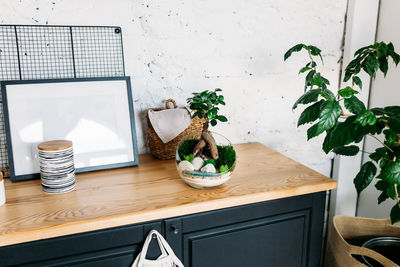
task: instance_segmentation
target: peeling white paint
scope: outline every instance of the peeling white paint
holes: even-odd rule
[[[296,120],[301,111],[291,112],[291,106],[302,92],[303,77],[297,75],[298,70],[307,59],[302,55],[296,55],[287,62],[283,63],[283,53],[297,42],[311,43],[323,48],[325,59],[323,71],[336,91],[337,86],[345,10],[347,0],[309,0],[276,1],[266,0],[204,0],[200,1],[158,0],[149,1],[115,0],[54,0],[50,1],[36,0],[1,0],[0,5],[0,23],[13,24],[115,25],[122,27],[124,44],[126,71],[132,78],[136,114],[138,123],[137,128],[139,151],[146,152],[146,132],[145,111],[150,107],[161,106],[163,100],[173,97],[181,106],[192,92],[219,87],[223,89],[228,106],[222,109],[229,119],[229,123],[218,125],[215,130],[221,132],[236,143],[259,141],[304,164],[327,175],[330,173],[331,155],[325,155],[321,150],[322,137],[306,142],[306,128],[296,128]]]

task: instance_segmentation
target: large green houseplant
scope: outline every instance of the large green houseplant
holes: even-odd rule
[[[337,154],[347,156],[353,156],[360,152],[359,147],[353,144],[360,142],[367,135],[373,137],[381,146],[369,154],[370,161],[364,163],[354,180],[354,184],[359,195],[376,177],[377,181],[375,186],[381,193],[378,198],[378,204],[389,198],[393,199],[395,203],[390,213],[392,223],[400,221],[400,203],[399,199],[400,183],[400,106],[394,106],[367,108],[356,96],[362,88],[362,81],[359,76],[360,71],[364,71],[373,79],[379,70],[386,76],[390,59],[397,65],[400,61],[400,55],[396,53],[392,43],[379,42],[359,49],[354,53],[354,58],[346,67],[343,81],[351,84],[340,90],[335,94],[328,88],[330,83],[317,69],[317,60],[323,62],[320,49],[311,45],[297,44],[285,53],[284,60],[288,59],[294,52],[305,51],[310,61],[298,72],[306,74],[305,79],[304,93],[295,103],[292,109],[296,109],[299,104],[308,105],[301,114],[298,121],[298,126],[310,123],[314,123],[307,131],[308,140],[321,134],[326,133],[322,148],[327,154],[331,151]],[[384,87],[381,91],[384,95]],[[377,166],[380,167],[379,174]],[[385,137],[380,137],[381,133]]]

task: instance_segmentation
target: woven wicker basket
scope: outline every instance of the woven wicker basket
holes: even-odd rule
[[[147,130],[150,150],[153,156],[159,159],[174,159],[178,143],[183,137],[190,134],[194,134],[194,135],[198,134],[199,138],[200,138],[201,133],[205,119],[200,119],[196,117],[192,119],[192,122],[185,130],[172,140],[167,143],[163,143],[161,139],[158,136],[150,122],[147,115],[147,122],[148,126]],[[169,109],[171,102],[175,108],[177,108],[176,102],[172,99],[168,99],[165,103],[165,109]],[[162,108],[152,108],[148,110],[158,111],[163,110]]]

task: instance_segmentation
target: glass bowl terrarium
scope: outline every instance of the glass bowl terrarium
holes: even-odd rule
[[[179,175],[187,184],[195,188],[202,189],[216,187],[226,182],[230,179],[236,163],[236,153],[230,141],[220,134],[213,132],[209,132],[214,137],[218,153],[218,157],[215,161],[211,154],[208,147],[204,147],[198,155],[194,156],[193,151],[198,143],[201,139],[200,134],[195,134],[189,135],[183,138],[178,145],[176,153],[176,163]]]
[[[184,137],[178,145],[176,153],[176,162],[178,171],[181,178],[188,184],[193,187],[202,189],[219,186],[229,180],[236,163],[236,153],[230,141],[221,135],[208,130],[209,126],[215,126],[218,122],[227,122],[227,118],[219,113],[219,105],[225,105],[224,99],[223,95],[219,94],[222,90],[218,88],[212,91],[206,90],[199,93],[193,93],[193,97],[186,99],[192,112],[192,118],[197,117],[200,119],[205,119],[202,132]]]

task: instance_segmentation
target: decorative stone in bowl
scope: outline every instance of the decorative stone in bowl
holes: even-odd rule
[[[200,134],[193,134],[186,136],[179,142],[176,153],[176,164],[179,175],[188,185],[198,189],[212,188],[222,185],[230,179],[236,164],[236,153],[231,142],[223,136],[214,132],[210,132],[214,138],[218,149],[218,157],[215,161],[212,157],[210,152],[206,146],[203,150],[195,156],[193,154],[193,150],[200,139]]]

